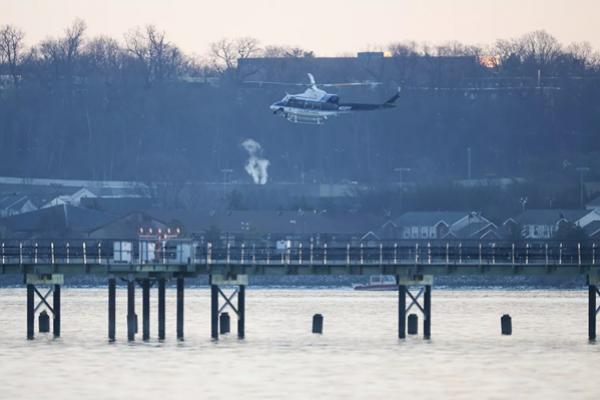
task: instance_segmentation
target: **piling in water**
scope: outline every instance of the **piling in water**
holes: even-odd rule
[[[48,333],[50,330],[50,319],[48,314],[45,310],[40,313],[38,318],[39,332],[42,333]]]
[[[320,314],[316,314],[313,316],[312,325],[312,333],[321,334],[322,334],[323,328],[323,316]]]
[[[414,335],[418,334],[418,316],[415,314],[410,314],[408,317],[408,326],[407,333],[410,335]]]
[[[220,330],[220,334],[226,334],[230,332],[230,317],[228,313],[227,312],[223,312],[220,316],[219,324]]]
[[[501,317],[501,331],[502,335],[511,335],[512,333],[512,320],[510,316],[511,315],[505,314]]]

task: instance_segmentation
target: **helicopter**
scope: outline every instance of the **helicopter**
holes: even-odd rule
[[[280,115],[289,121],[293,123],[315,124],[319,125],[323,124],[328,118],[353,112],[364,111],[370,111],[393,108],[396,101],[399,97],[400,87],[395,95],[383,103],[378,104],[360,103],[340,103],[340,97],[336,94],[329,93],[322,89],[322,87],[373,86],[381,84],[377,82],[332,83],[318,84],[312,74],[308,72],[309,84],[299,83],[268,82],[260,81],[250,81],[246,82],[261,85],[284,85],[309,86],[304,92],[299,94],[288,94],[281,100],[274,103],[270,106],[270,110],[276,115]]]

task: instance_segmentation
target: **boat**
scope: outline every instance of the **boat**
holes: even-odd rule
[[[353,286],[354,290],[369,291],[388,291],[397,290],[398,286],[395,279],[393,275],[373,275],[369,277],[369,282],[365,284],[354,284]]]

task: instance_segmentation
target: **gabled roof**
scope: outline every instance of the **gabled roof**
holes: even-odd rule
[[[588,237],[593,237],[599,235],[600,235],[600,221],[594,221],[583,227],[583,228]]]
[[[11,196],[6,196],[0,199],[0,209],[10,209],[12,210],[19,209],[29,200],[27,196],[23,195],[9,195]]]
[[[557,223],[561,220],[565,220],[571,222],[576,222],[591,212],[590,210],[582,209],[529,209],[531,210],[526,210],[514,218],[517,222],[523,225],[552,225]]]
[[[470,215],[478,215],[477,213],[465,211],[413,211],[405,213],[392,221],[398,226],[434,226],[441,222],[442,222],[449,226]]]
[[[112,216],[108,214],[97,211],[66,205],[59,205],[5,218],[1,220],[2,224],[10,231],[15,232],[28,232],[38,235],[42,235],[49,232],[59,233],[84,233],[107,222]]]
[[[180,221],[188,232],[202,232],[213,226],[224,232],[236,233],[255,232],[261,233],[298,235],[307,234],[362,234],[381,224],[381,221],[369,215],[361,214],[331,214],[324,212],[300,211],[274,211],[268,210],[246,211],[192,211],[178,210],[172,211],[158,210],[154,211],[145,210],[151,215],[163,221],[170,222],[175,220]]]
[[[478,239],[492,231],[499,237],[498,229],[496,225],[490,222],[476,222],[465,226],[460,229],[450,232],[454,237],[464,239],[470,239],[468,238]]]
[[[600,196],[597,197],[591,201],[585,206],[588,208],[600,208]]]

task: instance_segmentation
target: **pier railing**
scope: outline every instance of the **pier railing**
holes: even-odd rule
[[[491,265],[598,265],[600,258],[597,243],[555,242],[509,243],[481,242],[388,242],[361,244],[296,243],[292,245],[281,246],[252,242],[236,244],[215,245],[188,240],[166,241],[162,242],[111,240],[97,241],[22,241],[6,240],[0,243],[0,265],[33,264],[53,265],[58,264],[151,264],[156,265],[213,264],[310,265],[413,265],[440,264],[457,265],[468,264]]]

